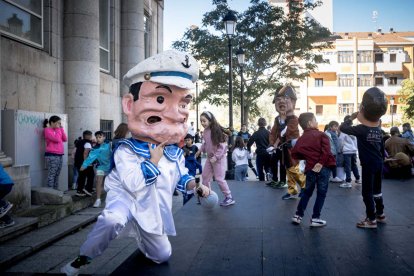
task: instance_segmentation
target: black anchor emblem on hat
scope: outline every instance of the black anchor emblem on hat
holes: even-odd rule
[[[186,68],[192,67],[191,66],[191,64],[189,64],[189,58],[187,54],[185,57],[185,63],[182,62],[181,64]]]

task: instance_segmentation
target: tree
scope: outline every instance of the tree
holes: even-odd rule
[[[403,80],[401,84],[402,86],[401,90],[399,90],[398,94],[400,95],[399,99],[400,103],[407,105],[403,107],[402,107],[405,116],[407,120],[412,120],[413,117],[414,119],[414,80],[406,79],[404,80]]]
[[[259,115],[259,109],[255,101],[264,93],[274,93],[287,79],[292,80],[304,79],[316,66],[316,62],[321,62],[321,55],[316,54],[314,50],[328,48],[331,43],[329,42],[330,32],[313,20],[302,16],[306,10],[312,9],[321,3],[313,4],[306,0],[304,5],[299,1],[289,1],[289,14],[284,14],[283,9],[272,6],[267,1],[251,0],[249,9],[241,13],[235,13],[238,19],[236,30],[236,34],[232,39],[233,49],[244,48],[247,63],[244,68],[245,102],[245,118],[249,117],[249,111],[254,115]],[[222,20],[229,8],[226,0],[213,0],[214,10],[204,14],[201,27],[193,26],[185,31],[182,40],[173,42],[174,48],[192,53],[201,65],[200,75],[204,88],[199,97],[198,102],[205,100],[215,105],[225,105],[228,98],[228,75],[226,71],[228,60],[227,40]],[[233,83],[234,91],[240,91],[240,76],[235,55],[232,61],[234,65],[233,76]],[[240,93],[235,92],[233,102],[240,105]]]

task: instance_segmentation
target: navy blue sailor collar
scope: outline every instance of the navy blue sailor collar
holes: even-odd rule
[[[124,139],[123,139],[118,142],[117,146],[124,144],[130,147],[133,152],[147,159],[150,159],[149,143],[132,138]],[[181,149],[176,145],[168,145],[164,147],[164,156],[170,161],[174,162],[179,160],[183,153],[183,150]],[[153,149],[157,146],[155,144],[150,144]]]

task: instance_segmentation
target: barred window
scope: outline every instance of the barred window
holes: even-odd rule
[[[371,62],[372,62],[372,51],[358,51],[358,62],[364,63]]]
[[[375,86],[383,86],[383,77],[375,77]]]
[[[323,78],[316,78],[315,81],[315,87],[323,87]]]
[[[109,72],[110,70],[110,0],[100,0],[99,3],[99,44],[100,64],[100,68],[102,71]]]
[[[371,75],[369,74],[359,74],[358,77],[358,86],[371,86]]]
[[[106,139],[111,140],[112,140],[113,135],[113,120],[100,120],[100,130],[105,133]]]
[[[0,0],[0,31],[1,33],[16,39],[39,47],[43,47],[43,0],[34,1],[16,0],[7,0],[9,1]]]
[[[350,103],[346,104],[339,104],[338,107],[338,111],[339,115],[348,115],[353,113],[354,111],[354,104],[349,104]]]

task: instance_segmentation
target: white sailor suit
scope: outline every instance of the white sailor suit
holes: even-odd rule
[[[80,255],[86,256],[92,259],[102,253],[108,246],[110,241],[118,236],[126,226],[132,224],[132,229],[137,238],[139,249],[150,259],[158,263],[168,260],[171,255],[171,246],[167,235],[176,235],[172,212],[172,196],[175,189],[185,193],[187,184],[194,178],[188,174],[182,150],[174,145],[164,147],[164,154],[156,166],[149,161],[150,155],[148,143],[131,138],[121,140],[113,155],[114,167],[105,180],[105,189],[107,193],[105,209],[101,213],[95,226],[80,249]]]

